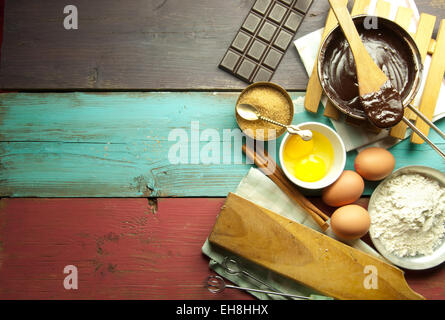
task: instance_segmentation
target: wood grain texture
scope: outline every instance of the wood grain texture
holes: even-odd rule
[[[436,48],[431,60],[431,63],[425,83],[425,87],[418,109],[427,119],[432,120],[439,95],[445,71],[445,19],[441,19],[440,26],[436,41]],[[430,126],[419,117],[417,117],[415,124],[419,131],[420,131],[426,136],[428,136]],[[425,143],[421,137],[414,133],[411,135],[411,142],[417,144]]]
[[[416,33],[414,36],[415,41],[419,50],[421,57],[423,63],[427,55],[430,42],[434,40],[431,39],[436,19],[436,17],[431,15],[422,13],[419,20]],[[406,136],[407,125],[402,121],[399,123],[390,130],[390,135],[396,138],[402,139]],[[418,116],[408,108],[405,108],[404,114],[408,119],[413,120]],[[402,11],[399,10],[396,18],[407,20],[404,16],[408,14],[408,12],[406,9]],[[408,23],[403,27],[407,30],[409,26]]]
[[[397,11],[396,16],[394,21],[398,24],[403,28],[408,31],[409,31],[409,27],[411,23],[413,15],[413,11],[409,8],[403,7],[399,7]]]
[[[435,24],[433,35],[433,38],[436,38],[439,29],[440,19],[441,19],[445,18],[445,6],[443,1],[442,0],[436,1],[438,0],[416,0],[415,2],[418,8],[420,13],[423,13],[432,15],[437,17],[438,19]]]
[[[362,41],[350,14],[346,6],[344,6],[337,0],[329,0],[343,31],[356,62],[356,70],[360,96],[362,96],[376,92],[378,92],[388,80],[388,78],[375,62],[364,45]]]
[[[3,34],[4,18],[5,0],[0,0],[0,62],[1,60],[1,52],[3,41]]]
[[[156,202],[145,199],[0,199],[0,299],[252,299],[251,295],[234,290],[227,290],[219,295],[213,295],[202,288],[202,280],[211,273],[207,259],[201,253],[201,247],[213,226],[225,199],[160,199]],[[445,270],[444,266],[425,272],[408,272],[406,276],[409,285],[428,299],[445,299]],[[63,268],[68,264],[76,265],[79,273],[79,290],[65,290],[63,286]]]
[[[308,84],[306,90],[307,94],[305,98],[305,107],[307,111],[316,113],[318,110],[323,91],[321,85],[318,74],[318,61],[316,60],[311,74],[309,78]],[[332,30],[338,23],[338,22],[332,10],[333,9],[329,9],[322,35],[322,42]],[[343,3],[347,4],[348,2],[347,0],[343,0]],[[321,47],[321,43],[320,46],[319,51]]]
[[[394,21],[407,31],[409,32],[409,28],[412,20],[413,15],[413,11],[411,9],[404,7],[399,7],[397,11],[396,16]],[[403,139],[404,137],[405,132],[404,131],[402,136],[399,132],[397,135],[397,126],[401,125],[402,123],[406,126],[403,121],[401,121],[395,126],[390,129],[390,135],[397,138]],[[410,110],[409,108],[405,108],[404,112],[404,116],[408,119],[415,119],[415,113]],[[431,35],[430,38],[431,40]]]
[[[221,199],[192,199],[148,201],[144,199],[19,199],[1,199],[0,207],[0,299],[247,299],[251,297],[246,293],[228,290],[220,295],[211,294],[203,286],[203,281],[211,272],[208,266],[208,261],[201,253],[201,248],[209,232],[221,205]],[[62,283],[66,276],[63,272],[65,265],[75,265],[78,270],[78,290],[66,290]]]
[[[65,5],[56,0],[51,0],[39,3],[20,0],[6,2],[6,15],[4,47],[1,65],[0,88],[41,89],[162,89],[244,88],[246,84],[218,68],[219,63],[254,2],[253,0],[232,0],[228,1],[212,0],[132,0],[128,1],[112,0],[80,0],[70,1],[79,9],[79,29],[67,31],[63,27],[63,9]],[[302,90],[306,87],[307,77],[295,48],[290,47],[273,78],[274,81],[288,88]],[[321,26],[325,17],[326,4],[322,1],[316,1],[295,37],[299,37]]]
[[[351,9],[351,15],[353,16],[363,14],[367,11],[370,4],[370,0],[355,0]],[[324,113],[326,117],[337,120],[339,119],[340,112],[328,98],[325,108]],[[347,120],[350,116],[344,116]]]
[[[427,54],[430,50],[431,42],[434,41],[434,47],[436,42],[430,37],[432,37],[437,18],[433,15],[422,13],[420,16],[418,27],[416,34],[414,37],[421,56],[423,62],[425,59]]]
[[[233,109],[239,93],[118,93],[97,94],[79,93],[39,94],[6,94],[1,96],[1,120],[0,148],[1,168],[0,175],[2,196],[62,196],[66,197],[87,196],[123,197],[158,196],[224,196],[236,187],[251,166],[244,160],[240,144],[238,151],[242,163],[235,164],[234,140],[226,139],[226,143],[233,151],[228,164],[224,164],[223,146],[224,142],[224,129],[231,130],[237,128]],[[198,152],[192,149],[192,131],[197,134],[199,140],[205,129],[213,129],[217,136],[215,142],[222,151],[215,164],[204,164],[200,155],[203,148],[212,137],[200,142]],[[178,144],[179,138],[174,134],[168,139],[173,130],[179,130],[189,142],[186,147],[188,164],[172,164],[168,156],[171,147]],[[301,112],[300,119],[312,119],[307,114]],[[292,94],[294,100],[302,94]]]
[[[0,88],[5,89],[186,89],[237,89],[244,88],[247,84],[220,70],[216,67],[255,0],[149,0],[131,0],[127,1],[113,0],[77,0],[69,2],[79,8],[79,29],[67,31],[63,27],[63,9],[66,4],[56,0],[39,1],[9,0],[6,4],[4,39],[0,68]],[[306,90],[308,78],[295,48],[291,46],[279,66],[272,80],[289,89]],[[326,20],[329,6],[328,1],[316,0],[295,37],[297,38],[322,27]],[[430,0],[416,1],[420,11],[428,11],[445,18],[445,9],[433,7]]]
[[[428,47],[428,54],[432,55],[434,53],[436,45],[436,41],[435,39],[431,39],[429,44]]]
[[[403,271],[375,257],[340,242],[301,224],[288,219],[243,198],[230,192],[209,237],[210,242],[253,262],[318,291],[323,294],[340,300],[423,300],[424,298],[409,287],[403,275]],[[371,265],[377,269],[378,285],[377,290],[370,290],[362,285],[365,277],[363,270]]]
[[[235,149],[236,144],[233,139],[224,138],[224,130],[229,131],[237,128],[234,113],[234,106],[239,93],[230,92],[220,93],[159,93],[10,93],[0,95],[0,196],[23,197],[155,197],[226,196],[228,192],[233,191],[251,166],[245,159],[240,147]],[[407,140],[391,149],[397,160],[396,168],[408,165],[425,165],[445,171],[445,164],[438,160],[436,153],[427,146],[410,146]],[[294,123],[317,121],[330,125],[330,120],[320,114],[312,114],[304,110],[302,93],[291,93],[295,108]],[[179,138],[174,134],[169,137],[175,129],[184,134],[188,139],[188,164],[171,164],[168,155],[172,147],[178,144]],[[211,138],[222,148],[216,164],[204,164],[202,156],[209,153],[204,150]],[[198,154],[191,148],[192,131],[201,137]],[[356,151],[348,153],[346,169],[352,169]],[[443,148],[445,142],[433,131],[430,138]],[[214,129],[218,137],[204,138],[205,129]],[[368,183],[365,194],[369,195],[376,184]],[[224,143],[229,146],[231,155],[223,152]],[[241,161],[236,164],[234,155],[239,153]],[[230,157],[228,162],[224,164],[224,154]],[[443,129],[445,124],[443,120],[437,124]],[[281,137],[275,144],[279,148]]]
[[[391,7],[391,6],[390,2],[382,0],[378,0],[376,6],[376,10],[375,12],[377,16],[384,17],[388,17],[390,13]]]

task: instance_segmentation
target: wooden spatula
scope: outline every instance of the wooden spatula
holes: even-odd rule
[[[403,106],[398,91],[394,88],[386,75],[376,64],[368,52],[361,40],[358,32],[347,8],[341,0],[329,0],[331,7],[350,46],[355,62],[360,98],[362,102],[364,112],[372,123],[378,127],[383,128],[391,127],[401,121],[403,116]]]

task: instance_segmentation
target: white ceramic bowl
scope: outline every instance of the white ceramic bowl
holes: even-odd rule
[[[343,142],[339,135],[331,128],[323,124],[315,122],[308,122],[297,125],[299,128],[312,130],[318,132],[328,138],[334,150],[334,158],[330,169],[324,178],[318,181],[312,182],[306,182],[298,179],[289,172],[284,165],[283,154],[284,147],[290,137],[289,133],[286,133],[281,143],[279,153],[279,160],[282,168],[286,176],[295,184],[306,189],[321,189],[328,186],[337,180],[344,169],[346,161],[346,150]]]
[[[435,169],[423,166],[409,166],[398,169],[377,186],[370,198],[368,208],[371,218],[371,223],[369,235],[374,245],[381,255],[394,264],[405,269],[416,270],[423,270],[435,267],[445,262],[445,238],[441,243],[434,251],[431,255],[422,255],[402,257],[397,256],[389,252],[378,238],[373,237],[374,231],[373,233],[374,226],[372,222],[372,216],[375,211],[375,204],[379,197],[381,196],[380,191],[384,184],[398,176],[405,174],[418,174],[423,175],[439,182],[443,186],[445,186],[445,173],[439,171]]]

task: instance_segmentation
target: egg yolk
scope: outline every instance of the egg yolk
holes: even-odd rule
[[[320,133],[313,131],[313,138],[309,141],[302,140],[301,137],[295,135],[290,137],[285,146],[283,152],[283,159],[287,170],[299,180],[307,182],[313,182],[321,180],[328,172],[333,161],[334,154],[332,146],[328,139]]]
[[[297,162],[294,168],[294,175],[299,179],[303,181],[310,182],[314,182],[322,179],[326,175],[327,171],[326,163],[324,162],[322,158],[316,155],[310,154],[309,156],[300,158]]]

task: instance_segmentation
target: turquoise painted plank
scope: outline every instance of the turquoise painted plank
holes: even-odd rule
[[[215,93],[192,92],[188,93],[172,92],[152,93],[12,93],[0,95],[0,196],[23,197],[132,197],[151,196],[155,197],[226,196],[228,192],[233,191],[251,166],[242,155],[241,163],[234,163],[235,143],[224,136],[224,130],[235,130],[237,126],[234,116],[234,105],[239,93],[233,92]],[[397,167],[413,164],[426,165],[445,171],[444,164],[427,145],[413,146],[406,141],[392,149],[397,159]],[[206,129],[216,129],[210,132],[217,133],[215,145],[219,147],[220,155],[216,164],[203,164],[190,145],[193,135],[207,133]],[[177,137],[168,137],[176,129],[182,129],[189,139],[187,159],[189,163],[173,165],[168,159],[169,150],[178,143]],[[304,93],[291,93],[296,111],[294,122],[317,121],[330,124],[321,114],[309,114],[303,110]],[[231,159],[228,164],[223,162],[223,143],[231,145]],[[347,168],[352,169],[356,152],[351,152],[348,156]],[[209,143],[207,139],[199,143],[199,150],[203,151]],[[374,185],[368,185],[365,194],[370,194]],[[439,143],[440,139],[432,133],[432,138]],[[445,127],[443,120],[438,126]],[[280,138],[275,146],[279,147]]]
[[[408,138],[389,149],[390,152],[395,156],[396,162],[395,170],[406,166],[415,165],[427,166],[438,170],[445,173],[445,161],[426,143],[419,145],[411,144]],[[429,137],[441,150],[445,150],[445,142],[434,130],[430,130]],[[354,162],[357,152],[352,150],[348,155],[346,164],[346,168],[353,169],[354,167]],[[371,194],[379,182],[375,182],[365,181],[365,194]],[[436,122],[436,125],[443,131],[445,131],[445,118]]]

